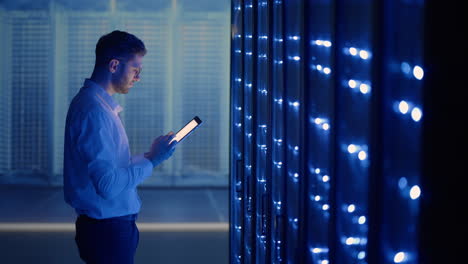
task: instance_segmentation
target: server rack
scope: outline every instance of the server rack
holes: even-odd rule
[[[425,2],[418,0],[395,1],[345,0],[232,0],[231,80],[231,156],[230,263],[420,263],[420,200],[423,190],[421,183],[423,158],[424,62]]]

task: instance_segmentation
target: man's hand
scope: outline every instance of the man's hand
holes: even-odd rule
[[[154,167],[155,167],[164,161],[171,157],[175,150],[175,146],[179,142],[175,141],[170,144],[169,143],[175,136],[175,135],[171,130],[171,132],[164,136],[160,136],[153,141],[150,151],[144,154],[145,157],[151,161]]]

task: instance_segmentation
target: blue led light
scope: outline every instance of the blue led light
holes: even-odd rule
[[[366,223],[366,217],[364,216],[360,216],[358,219],[358,223],[361,225]]]
[[[407,182],[408,184],[406,177],[401,177],[398,182],[398,185],[400,189],[403,189],[407,187]]]
[[[359,92],[361,92],[363,94],[367,94],[370,92],[371,88],[370,82],[368,81],[361,81],[353,79],[349,79],[346,83],[346,84],[349,88],[354,89],[357,87],[359,87]]]
[[[363,49],[359,49],[355,47],[344,48],[344,54],[353,56],[354,57],[358,57],[364,60],[366,60],[370,59],[372,55],[370,51]]]
[[[300,106],[300,103],[296,101],[294,102],[290,102],[289,104],[294,107],[297,108]]]
[[[331,47],[332,45],[331,41],[327,40],[311,40],[311,45],[314,45],[327,47]]]
[[[411,199],[415,200],[419,198],[421,194],[421,191],[418,185],[413,185],[415,186],[411,187],[410,191],[410,195]]]
[[[322,181],[324,182],[328,182],[330,179],[331,178],[327,175],[323,175],[325,176],[322,176]]]
[[[289,36],[288,39],[298,41],[296,40],[300,40],[300,36]]]
[[[401,263],[405,261],[406,260],[406,256],[405,252],[399,252],[395,254],[394,259],[393,258],[394,263]]]
[[[351,152],[351,154],[356,152],[357,150],[357,146],[353,144],[349,144],[347,149],[350,154]]]
[[[416,122],[419,122],[421,120],[422,116],[422,112],[418,107],[414,107],[412,111],[411,110],[411,115],[412,119]]]
[[[281,161],[277,162],[274,161],[273,163],[275,164],[277,168],[281,168],[283,164]]]
[[[311,64],[310,67],[312,70],[316,70],[323,74],[328,75],[331,73],[331,68],[327,67],[325,67],[319,64],[315,65],[316,64]]]
[[[362,83],[361,83],[359,87],[361,93],[363,94],[367,94],[370,90],[370,86],[368,84]]]
[[[411,69],[410,65],[406,62],[402,62],[400,67],[402,72],[405,74],[410,74],[411,70]]]
[[[361,161],[368,159],[367,158],[367,153],[365,151],[361,150],[360,152],[359,150],[358,157]]]
[[[406,114],[408,112],[409,108],[409,106],[407,102],[403,100],[398,104],[398,108],[399,110],[402,114]]]
[[[370,57],[370,55],[368,51],[364,50],[360,50],[359,53],[360,58],[366,60]]]
[[[312,253],[318,254],[319,253],[326,253],[330,250],[327,248],[313,248],[311,249]]]
[[[413,74],[416,79],[421,80],[423,79],[424,75],[424,71],[420,66],[416,65],[413,69]]]
[[[288,57],[290,60],[299,61],[301,59],[300,56],[288,56]]]
[[[357,256],[359,258],[357,259],[363,260],[364,259],[366,255],[365,251],[360,251]]]

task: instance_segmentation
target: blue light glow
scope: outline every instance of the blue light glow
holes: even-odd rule
[[[419,122],[421,120],[422,116],[422,112],[418,107],[414,107],[412,111],[411,110],[411,115],[412,119],[416,122]]]
[[[365,60],[369,58],[369,56],[370,56],[368,51],[364,50],[360,50],[359,52],[359,56],[363,59]]]
[[[413,69],[413,74],[416,79],[421,80],[423,79],[424,75],[424,71],[420,66],[416,65]]]
[[[357,256],[359,260],[360,259],[361,260],[365,258],[366,254],[365,251],[360,251]]]
[[[289,39],[293,40],[297,40],[295,41],[300,40],[300,36],[290,36]]]
[[[347,147],[349,153],[351,153],[351,154],[356,152],[357,150],[357,146],[353,144],[348,145],[348,149]]]
[[[413,199],[414,200],[419,198],[421,194],[421,191],[418,185],[414,185],[410,190],[410,195],[411,199]]]
[[[294,102],[290,102],[290,105],[296,108],[298,108],[300,105],[300,103],[296,101]]]
[[[402,62],[400,67],[402,72],[405,74],[409,74],[411,72],[411,68],[409,64],[406,62]]]
[[[328,175],[324,175],[322,178],[323,183],[324,182],[328,182],[330,179]]]
[[[370,90],[370,86],[366,84],[362,83],[361,85],[360,83],[360,92],[364,94],[367,94]]]
[[[362,225],[362,224],[366,223],[366,217],[364,216],[360,216],[358,219],[358,223]]]
[[[398,106],[399,110],[402,114],[406,114],[408,112],[409,108],[409,106],[407,102],[403,100],[401,101],[400,102]]]
[[[394,259],[394,263],[401,263],[406,260],[406,254],[403,252],[399,252],[395,254]]]
[[[401,177],[398,182],[398,185],[400,189],[402,189],[406,188],[407,184],[408,183],[406,178],[405,177]]]
[[[359,150],[358,157],[361,161],[362,161],[366,159],[367,159],[367,153],[365,151],[361,150],[360,152]]]
[[[354,88],[357,87],[357,82],[355,80],[351,79],[348,81],[348,85],[350,88]]]

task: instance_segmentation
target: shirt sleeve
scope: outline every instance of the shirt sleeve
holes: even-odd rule
[[[84,160],[87,167],[88,174],[96,190],[97,194],[106,199],[111,199],[126,190],[133,189],[145,179],[151,175],[153,167],[150,161],[146,159],[142,159],[134,162],[133,160],[129,161],[127,167],[118,167],[118,149],[115,140],[117,131],[112,124],[113,120],[104,113],[96,111],[87,113],[80,124],[81,128],[76,142],[78,151]]]

